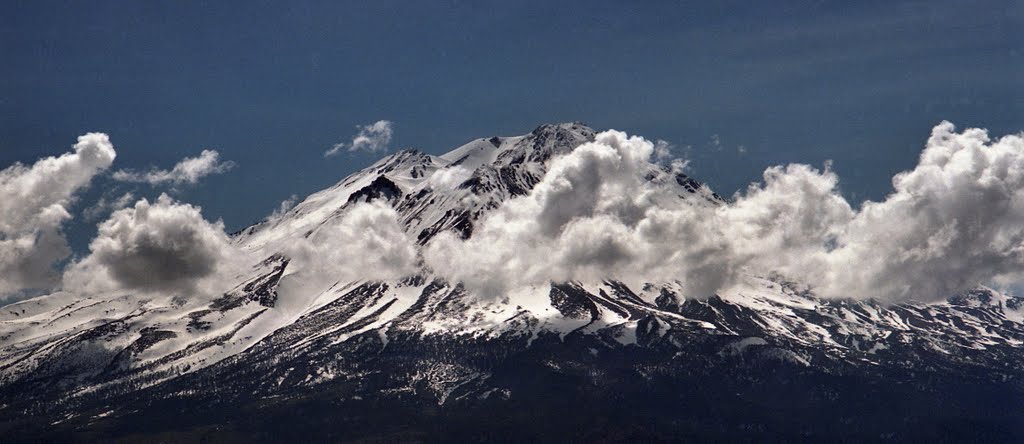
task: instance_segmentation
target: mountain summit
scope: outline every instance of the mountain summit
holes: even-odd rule
[[[681,281],[631,282],[611,276],[497,289],[446,279],[424,264],[423,254],[440,240],[471,241],[505,203],[531,195],[556,160],[599,136],[582,123],[543,124],[526,135],[477,139],[438,157],[407,149],[388,156],[283,212],[233,235],[232,247],[255,260],[218,279],[229,288],[207,297],[178,293],[116,291],[83,295],[71,289],[0,308],[0,433],[35,439],[318,439],[363,441],[474,440],[595,440],[710,438],[839,439],[1022,438],[1018,419],[1024,414],[1024,300],[984,287],[934,303],[885,304],[869,299],[823,299],[813,289],[775,274],[744,271],[741,282],[713,295],[691,295]],[[648,164],[636,174],[644,180],[645,199],[676,199],[707,208],[726,204],[717,194],[673,165]],[[564,207],[578,206],[582,196],[559,203]],[[408,239],[409,247],[395,247],[391,238]],[[564,215],[541,213],[555,221]]]

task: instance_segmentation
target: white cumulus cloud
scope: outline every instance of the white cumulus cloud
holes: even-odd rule
[[[693,293],[713,292],[740,264],[732,264],[729,247],[713,222],[701,216],[715,214],[703,205],[684,203],[668,188],[656,186],[644,178],[655,167],[651,162],[656,146],[644,139],[616,131],[607,131],[597,135],[594,142],[584,144],[552,162],[547,173],[529,195],[508,201],[483,220],[469,239],[463,240],[451,234],[442,234],[428,245],[424,254],[427,264],[436,271],[485,295],[496,296],[516,287],[545,284],[550,281],[620,279],[627,281],[658,278],[685,281]]]
[[[91,133],[79,137],[71,152],[57,157],[44,158],[29,166],[17,164],[0,171],[0,298],[26,289],[46,289],[55,284],[59,277],[53,267],[56,262],[66,258],[71,252],[61,231],[62,225],[71,218],[69,207],[78,191],[88,186],[94,176],[108,168],[117,156],[107,134]]]
[[[222,222],[209,222],[203,218],[200,208],[173,200],[164,193],[154,203],[142,198],[134,206],[116,211],[105,221],[100,224],[98,236],[90,243],[88,256],[70,266],[64,277],[64,289],[69,291],[94,292],[129,290],[148,292],[165,292],[177,295],[187,296],[198,293],[210,293],[223,282],[217,276],[230,275],[245,255],[230,243]]]
[[[832,296],[875,297],[887,300],[918,299],[941,299],[951,294],[985,282],[1008,283],[1021,280],[1024,269],[1024,137],[1014,134],[992,141],[984,129],[969,129],[957,134],[952,123],[944,122],[934,128],[916,167],[893,177],[894,192],[881,202],[866,202],[837,239],[837,248],[829,253],[822,281],[824,293]]]

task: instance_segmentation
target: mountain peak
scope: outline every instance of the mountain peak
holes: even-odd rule
[[[594,133],[595,131],[585,123],[578,121],[572,121],[574,122],[551,123],[540,124],[530,133],[534,135],[539,135],[543,133],[548,133],[562,131],[576,132],[583,134]]]
[[[593,129],[580,122],[568,122],[553,124],[543,124],[535,128],[530,134],[517,138],[516,143],[508,149],[504,150],[497,158],[497,164],[508,165],[526,162],[545,163],[555,155],[567,153],[579,145],[594,140],[596,133]]]

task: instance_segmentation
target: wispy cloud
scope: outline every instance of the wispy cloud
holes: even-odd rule
[[[391,140],[393,132],[393,122],[386,120],[380,120],[372,124],[357,126],[359,131],[349,143],[337,143],[330,149],[323,154],[326,158],[337,154],[342,150],[346,150],[350,152],[360,151],[364,151],[372,153],[386,151],[387,147]]]
[[[114,173],[113,178],[119,181],[141,183],[148,183],[152,185],[170,184],[175,185],[194,184],[204,177],[214,174],[220,174],[228,171],[236,165],[233,161],[220,161],[219,154],[216,150],[204,150],[198,157],[188,157],[180,161],[170,170],[163,170],[154,168],[148,171],[141,172],[130,170],[120,170]]]
[[[124,208],[134,202],[136,196],[131,192],[127,192],[117,197],[112,197],[112,195],[105,194],[93,205],[83,210],[82,215],[86,221],[97,221],[114,211]]]
[[[281,202],[268,219],[273,221],[281,218],[291,210],[298,203],[299,199],[298,195],[293,194],[288,198]]]

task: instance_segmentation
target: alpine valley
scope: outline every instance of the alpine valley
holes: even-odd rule
[[[1011,441],[1024,439],[1024,300],[983,286],[935,303],[883,303],[867,297],[843,299],[817,297],[812,288],[774,273],[744,272],[741,282],[710,297],[688,296],[678,282],[631,284],[610,278],[507,289],[497,297],[483,296],[426,268],[391,280],[340,279],[321,286],[303,282],[309,262],[288,255],[287,245],[316,238],[359,205],[371,202],[395,210],[401,230],[420,250],[441,234],[470,240],[482,221],[505,202],[525,196],[540,182],[554,159],[595,138],[595,132],[580,122],[541,126],[523,136],[479,138],[438,157],[413,150],[399,151],[307,198],[293,208],[232,235],[233,246],[260,260],[232,276],[228,290],[210,298],[119,291],[83,296],[68,290],[17,302],[0,309],[0,441],[356,441],[360,442],[475,441],[673,441],[678,440]],[[727,201],[675,167],[650,165],[644,180],[695,206],[729,205]]]

